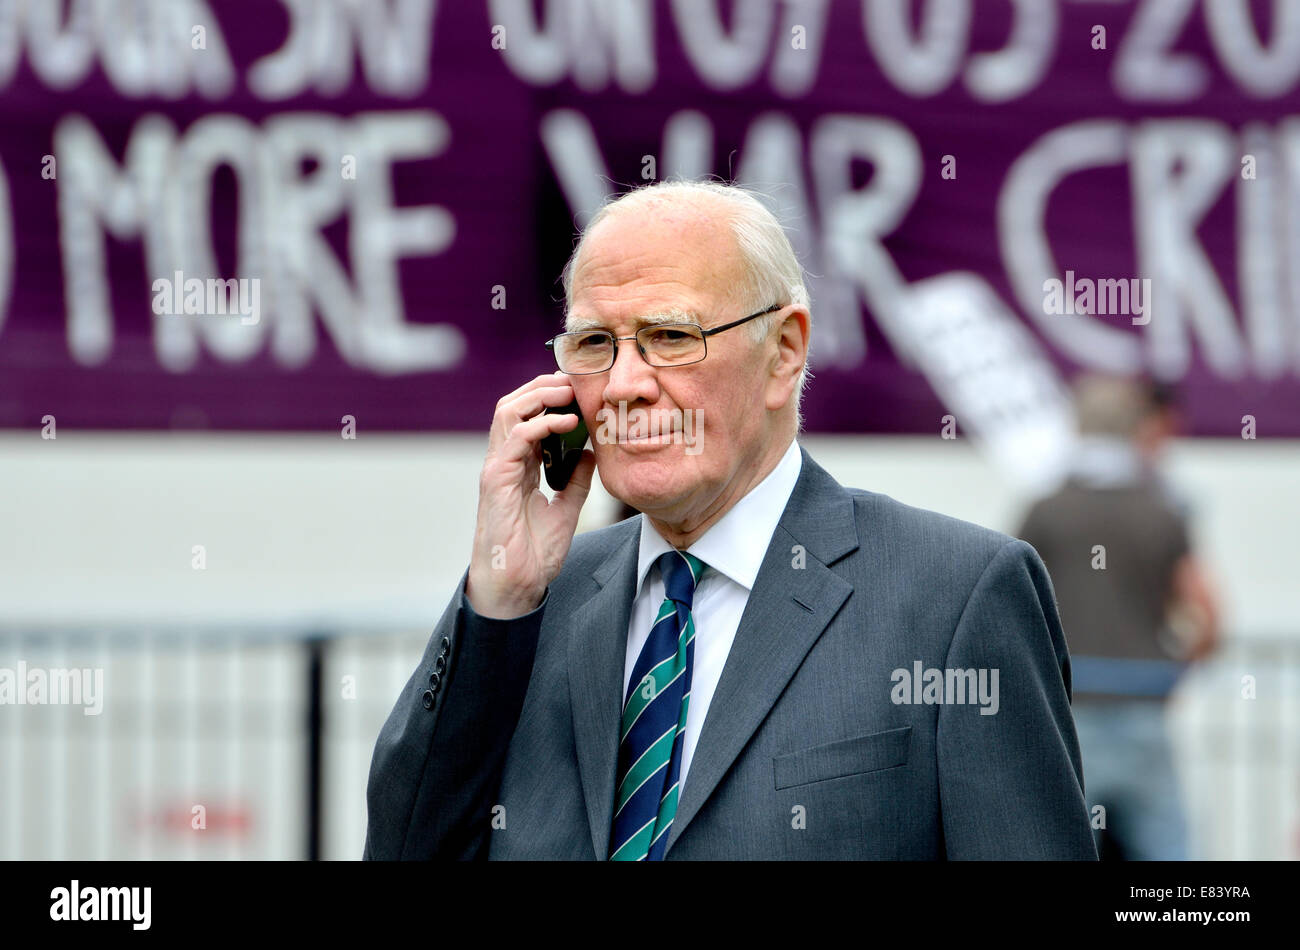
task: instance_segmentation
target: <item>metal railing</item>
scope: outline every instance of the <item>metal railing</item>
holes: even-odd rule
[[[383,633],[310,631],[298,636],[177,630],[160,631],[0,631],[0,670],[102,670],[101,710],[91,715],[88,704],[8,703],[0,706],[0,859],[359,859],[364,839],[366,781],[375,738],[423,650],[429,631]],[[1169,722],[1188,805],[1192,856],[1214,859],[1300,857],[1300,639],[1242,638],[1230,640],[1218,655],[1186,675],[1169,703]]]

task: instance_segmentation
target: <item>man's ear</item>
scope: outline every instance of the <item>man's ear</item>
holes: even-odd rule
[[[786,405],[793,397],[800,373],[806,364],[810,337],[810,315],[805,307],[795,306],[780,322],[775,340],[776,348],[771,362],[766,404],[769,410],[779,409]]]

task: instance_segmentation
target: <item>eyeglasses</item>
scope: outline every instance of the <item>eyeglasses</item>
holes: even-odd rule
[[[617,342],[634,338],[642,358],[651,366],[664,367],[687,365],[704,360],[707,354],[706,338],[782,309],[784,305],[776,304],[764,310],[718,327],[705,329],[694,323],[659,324],[642,327],[633,336],[617,337],[605,330],[588,330],[563,333],[545,342],[553,354],[560,371],[570,375],[582,375],[604,372],[612,368],[617,354]]]

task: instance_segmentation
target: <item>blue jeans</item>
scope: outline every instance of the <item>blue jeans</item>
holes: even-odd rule
[[[1171,744],[1165,725],[1165,704],[1161,701],[1128,700],[1105,703],[1076,700],[1073,711],[1081,751],[1086,797],[1094,825],[1098,820],[1092,809],[1097,805],[1104,806],[1106,830],[1117,841],[1127,860],[1187,860],[1186,824],[1180,788],[1174,766]],[[1100,849],[1101,829],[1093,828]]]

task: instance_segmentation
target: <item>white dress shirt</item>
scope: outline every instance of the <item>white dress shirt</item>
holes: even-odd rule
[[[797,441],[793,441],[775,468],[687,550],[709,566],[694,593],[692,613],[695,629],[692,682],[679,777],[680,786],[683,790],[691,761],[711,701],[733,643],[744,608],[777,525],[801,472],[802,458]],[[674,549],[642,514],[636,593],[631,612],[626,647],[623,697],[626,693],[635,663],[646,642],[666,590],[655,561],[660,555]]]

